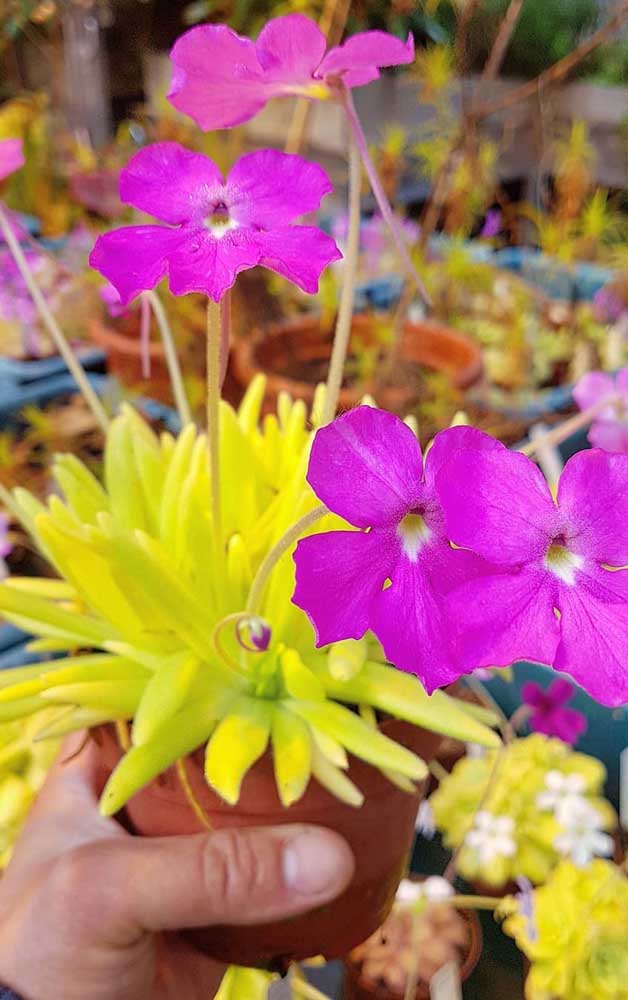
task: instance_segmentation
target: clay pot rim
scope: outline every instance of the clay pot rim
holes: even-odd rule
[[[476,967],[482,953],[484,944],[482,929],[477,913],[472,910],[456,910],[468,925],[470,937],[469,946],[459,970],[460,982],[464,983],[470,976]],[[350,956],[346,956],[343,963],[347,975],[352,976],[362,990],[369,993],[376,1000],[404,1000],[403,994],[393,994],[384,989],[373,990],[363,982],[360,976],[360,963],[352,961]],[[425,984],[419,984],[415,996],[417,1000],[429,1000],[429,987],[425,988]],[[423,881],[430,876],[410,873],[409,877],[414,881]]]
[[[140,357],[143,350],[139,340],[135,340],[127,334],[115,329],[102,319],[93,317],[89,323],[89,336],[98,346],[115,351],[121,354],[134,357]],[[148,346],[148,353],[152,359],[161,359],[165,358],[164,346],[159,342],[152,341]]]

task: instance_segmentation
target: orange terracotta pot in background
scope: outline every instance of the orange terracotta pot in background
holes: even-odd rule
[[[268,924],[242,927],[222,926],[185,932],[195,945],[214,958],[225,963],[284,970],[290,962],[321,954],[329,958],[344,955],[379,927],[390,910],[399,881],[404,874],[413,840],[416,815],[423,788],[412,795],[401,791],[372,766],[352,757],[348,774],[365,795],[364,805],[358,810],[339,801],[312,779],[302,799],[287,810],[278,799],[270,752],[260,759],[245,777],[238,806],[229,806],[208,788],[203,774],[203,752],[199,750],[187,760],[187,771],[192,789],[214,828],[263,826],[293,823],[308,823],[325,826],[340,833],[351,846],[357,864],[353,881],[337,900],[305,915]],[[173,767],[132,798],[125,809],[133,830],[146,837],[196,833],[204,830],[185,797]],[[428,760],[434,757],[441,737],[398,720],[387,720],[380,725],[383,732]],[[113,769],[121,754],[113,727],[99,730],[97,737],[107,769]]]

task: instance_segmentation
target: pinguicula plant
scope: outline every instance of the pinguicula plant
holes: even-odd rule
[[[499,889],[523,876],[535,884],[543,883],[562,858],[570,858],[575,864],[586,864],[596,855],[609,856],[613,851],[612,831],[617,823],[614,811],[601,795],[606,771],[597,759],[573,751],[561,740],[535,734],[512,740],[496,761],[494,751],[462,758],[429,799],[437,829],[442,832],[446,846],[456,851],[456,869],[464,878]]]
[[[574,388],[574,398],[580,409],[593,420],[587,435],[592,446],[610,452],[628,453],[628,368],[623,368],[614,375],[602,371],[589,372],[580,379]]]
[[[515,941],[530,963],[525,989],[526,1000],[626,1000],[628,996],[628,879],[624,870],[611,862],[597,859],[583,869],[563,860],[544,885],[539,887],[530,895],[531,915],[523,911],[519,900],[510,896],[501,904],[499,914],[505,917],[503,928]]]

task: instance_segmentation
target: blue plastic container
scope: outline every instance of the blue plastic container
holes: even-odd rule
[[[597,292],[613,278],[613,272],[609,269],[590,263],[576,263],[570,266],[533,248],[519,247],[506,247],[496,252],[493,257],[495,265],[513,272],[551,298],[566,301],[591,301]]]

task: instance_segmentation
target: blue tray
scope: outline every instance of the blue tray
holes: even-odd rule
[[[613,278],[614,272],[609,269],[590,263],[575,263],[570,266],[557,259],[532,248],[520,247],[506,247],[496,252],[493,257],[494,265],[518,273],[524,280],[536,287],[550,298],[569,301],[591,301],[597,292]]]

